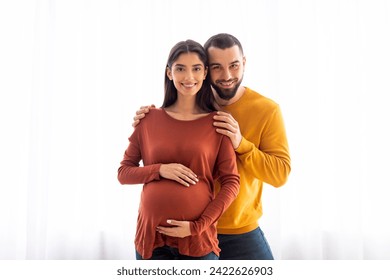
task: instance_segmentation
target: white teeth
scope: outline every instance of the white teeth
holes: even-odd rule
[[[196,85],[194,84],[183,84],[184,87],[189,88],[193,87]]]

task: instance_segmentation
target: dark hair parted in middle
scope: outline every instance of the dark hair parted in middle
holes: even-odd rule
[[[206,69],[208,68],[208,60],[206,52],[202,46],[202,45],[192,40],[185,40],[177,43],[171,50],[168,59],[166,67],[172,70],[172,65],[178,58],[181,54],[186,53],[196,53]],[[200,90],[196,95],[196,105],[202,110],[206,112],[216,111],[216,108],[214,106],[214,96],[211,88],[210,79],[208,72]],[[174,85],[173,81],[171,81],[167,75],[165,68],[165,78],[164,82],[165,86],[164,99],[163,104],[160,108],[165,108],[175,103],[177,99],[177,90]]]

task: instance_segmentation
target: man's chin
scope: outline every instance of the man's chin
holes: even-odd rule
[[[214,88],[220,98],[224,100],[229,100],[233,98],[236,95],[238,88],[228,89],[230,90],[225,89],[221,89],[215,86],[214,87]]]
[[[235,96],[235,92],[231,93],[218,94],[220,95],[218,96],[222,99],[227,101],[231,99]]]
[[[234,85],[236,86],[230,89],[224,89],[217,86],[216,84],[212,83],[212,86],[220,98],[226,101],[228,101],[234,97],[235,97],[236,94],[241,84],[242,80],[242,78]]]

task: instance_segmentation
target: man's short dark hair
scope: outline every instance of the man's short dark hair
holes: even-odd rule
[[[230,48],[236,45],[238,46],[241,53],[243,56],[243,50],[242,46],[240,42],[237,38],[232,35],[225,33],[220,33],[209,38],[204,45],[204,49],[208,52],[208,49],[211,47],[222,49]]]

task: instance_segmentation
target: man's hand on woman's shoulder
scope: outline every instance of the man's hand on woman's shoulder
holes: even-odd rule
[[[141,106],[139,110],[136,111],[136,115],[133,117],[133,121],[132,126],[135,127],[140,123],[141,119],[143,119],[149,111],[150,108],[155,108],[155,105],[151,104],[153,105],[145,106]]]

